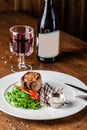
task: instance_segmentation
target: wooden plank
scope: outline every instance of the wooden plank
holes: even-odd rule
[[[8,0],[8,3],[6,0],[2,0],[1,2],[0,0],[0,13],[3,12],[9,11],[13,10],[14,6],[14,1],[10,0]]]
[[[64,20],[63,24],[65,25],[63,25],[64,29],[63,27],[64,31],[65,31],[74,35],[78,37],[79,36],[80,28],[80,23],[81,11],[80,7],[81,9],[81,5],[80,1],[82,0],[77,1],[79,0],[75,1],[77,0],[66,0],[65,2],[64,15],[64,19],[62,20]]]
[[[54,0],[54,3],[56,11],[57,12],[59,17],[60,27],[62,30],[75,36],[79,38],[87,41],[87,28],[86,30],[87,26],[87,0]],[[36,18],[38,18],[39,15],[42,9],[44,4],[44,0],[8,0],[8,2],[5,1],[7,0],[4,0],[0,2],[0,14],[1,12],[14,11],[20,11],[32,16]]]
[[[50,70],[59,72],[63,72],[69,74],[78,78],[84,82],[87,86],[87,47],[86,42],[84,42],[70,35],[63,32],[61,32],[60,35],[60,52],[59,57],[57,62],[53,64],[44,64],[38,61],[37,58],[36,50],[36,46],[35,45],[34,51],[32,55],[28,57],[25,57],[25,60],[27,64],[31,64],[34,70]],[[74,115],[61,119],[41,121],[27,120],[21,119],[8,115],[3,112],[0,111],[0,130],[86,130],[87,128],[87,106],[86,108]],[[9,50],[9,27],[10,27],[17,24],[24,24],[32,26],[34,28],[35,36],[37,32],[36,29],[37,31],[36,23],[37,25],[37,20],[25,14],[21,13],[13,12],[8,13],[0,14],[0,78],[2,78],[2,77],[12,73],[10,69],[11,65],[14,65],[18,63],[18,56],[17,58],[14,54],[13,56]],[[0,88],[2,87],[1,85]]]
[[[81,39],[85,40],[86,42],[87,40],[87,0],[82,0],[82,1],[84,4],[82,8],[82,12],[83,10],[82,15],[81,27],[81,31],[80,35]]]

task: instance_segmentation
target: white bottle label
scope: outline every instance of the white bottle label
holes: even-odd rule
[[[44,34],[39,34],[39,38],[38,41],[39,39],[38,44],[39,42],[38,47],[38,56],[46,58],[49,58],[57,56],[59,53],[59,38],[60,40],[59,36],[60,32],[58,31],[53,32]]]

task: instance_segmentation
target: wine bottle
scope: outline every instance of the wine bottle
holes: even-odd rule
[[[59,52],[59,27],[58,18],[54,10],[53,1],[54,0],[44,0],[45,3],[41,19],[39,20],[38,21],[38,39],[37,37],[38,41],[37,39],[38,44],[37,42],[38,46],[37,53],[38,60],[46,63],[51,63],[57,61]]]

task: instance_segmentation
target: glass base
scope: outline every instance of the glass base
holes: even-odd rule
[[[16,66],[11,66],[11,71],[14,72],[19,72],[28,70],[32,70],[32,66],[30,65],[24,65],[20,66],[18,65]]]

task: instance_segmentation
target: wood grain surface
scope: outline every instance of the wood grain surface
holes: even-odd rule
[[[87,0],[53,0],[55,6],[55,10],[56,10],[59,16],[60,27],[61,29],[62,30],[79,38],[83,40],[87,41],[87,16],[86,18],[87,14]],[[29,15],[34,16],[32,17],[38,18],[39,14],[41,11],[44,4],[44,0],[8,0],[8,2],[5,0],[4,0],[0,2],[0,12],[13,11],[18,11],[26,13]]]
[[[66,33],[62,32],[61,31],[60,40],[60,53],[57,62],[52,64],[46,64],[42,63],[37,60],[37,56],[36,51],[37,51],[36,46],[36,40],[35,41],[34,53],[29,57],[26,57],[26,63],[31,64],[33,68],[33,69],[40,70],[49,70],[66,73],[76,77],[77,78],[78,78],[82,81],[87,85],[87,43],[80,40]],[[25,120],[13,117],[5,113],[0,111],[0,130],[86,130],[87,128],[87,106],[85,109],[80,112],[66,118],[53,120],[49,121],[41,121]],[[2,78],[2,77],[12,73],[10,69],[11,65],[17,64],[18,62],[18,57],[12,55],[9,49],[9,28],[14,25],[21,24],[29,25],[33,27],[34,28],[35,38],[36,38],[37,28],[37,20],[27,15],[20,13],[9,12],[9,13],[0,14],[0,78]],[[0,88],[2,87],[1,85]]]
[[[59,16],[60,26],[60,28],[64,31],[77,37],[83,40],[87,41],[87,28],[86,30],[87,26],[87,0],[54,0],[54,2],[55,8]],[[37,18],[44,4],[44,0],[8,0],[8,2],[5,0],[4,0],[0,2],[0,12],[15,11],[20,11],[28,14],[29,15],[33,16],[33,17]]]

